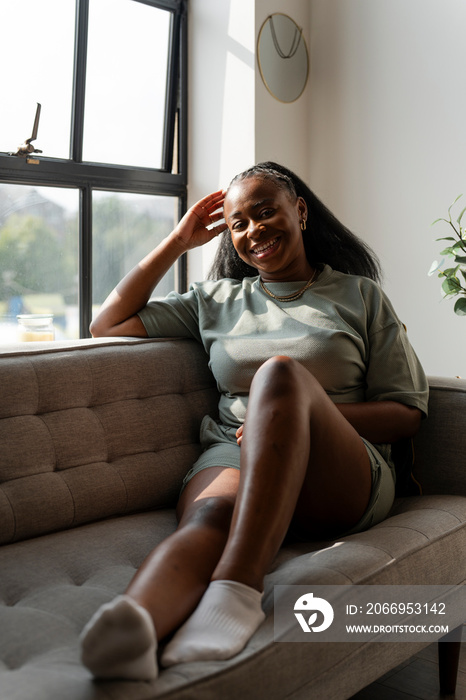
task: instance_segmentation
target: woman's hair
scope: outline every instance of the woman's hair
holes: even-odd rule
[[[345,273],[365,276],[379,282],[381,276],[378,258],[369,246],[352,233],[339,221],[298,176],[285,167],[273,162],[262,162],[239,174],[230,182],[230,187],[240,181],[253,177],[268,179],[287,191],[292,198],[301,197],[305,200],[307,207],[307,231],[302,235],[307,259],[312,265],[327,264],[335,270]],[[209,275],[209,279],[231,278],[241,280],[245,277],[257,276],[257,270],[244,262],[237,253],[233,245],[230,233],[227,229],[222,235]]]

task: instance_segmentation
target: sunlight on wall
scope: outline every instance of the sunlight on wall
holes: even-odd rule
[[[254,30],[254,3],[249,0],[231,0],[230,7],[228,29],[228,36],[248,51],[249,51],[252,59],[252,68],[254,64],[255,39]]]
[[[254,4],[247,0],[231,0],[227,41],[226,45],[227,56],[223,103],[220,172],[222,186],[226,186],[234,175],[253,164],[255,136],[254,121],[254,98],[255,86],[254,71],[255,63],[254,40]]]
[[[192,204],[204,195],[217,188],[226,187],[233,176],[254,162],[254,69],[255,65],[254,46],[254,3],[247,0],[196,0],[190,4],[190,27],[189,56],[190,76],[189,199],[188,204]],[[216,239],[204,247],[189,252],[188,277],[190,282],[205,278],[218,245]]]
[[[227,57],[227,65],[223,108],[222,133],[222,144],[220,174],[222,183],[226,186],[234,175],[253,164],[254,158],[254,109],[249,106],[254,104],[254,71],[239,57],[229,50]],[[247,108],[241,107],[247,104]]]

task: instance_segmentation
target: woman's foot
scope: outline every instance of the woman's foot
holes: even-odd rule
[[[183,662],[206,660],[228,659],[241,651],[265,618],[261,605],[262,593],[239,582],[219,580],[211,582],[195,611],[176,633],[163,652],[161,662],[164,667]]]
[[[82,663],[98,678],[116,678],[145,681],[156,679],[158,672],[156,654],[157,642],[154,626],[149,612],[128,596],[122,595],[100,608],[86,625],[80,636],[82,648]]]

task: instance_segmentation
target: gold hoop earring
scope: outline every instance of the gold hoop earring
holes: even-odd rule
[[[305,231],[306,229],[306,221],[304,218],[300,223],[300,227],[302,231]]]

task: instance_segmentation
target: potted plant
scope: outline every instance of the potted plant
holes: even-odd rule
[[[461,225],[462,219],[466,212],[466,207],[463,208],[455,221],[452,218],[452,210],[454,206],[463,195],[459,195],[448,209],[448,219],[444,218],[440,218],[434,221],[432,225],[442,221],[448,223],[455,235],[442,237],[435,240],[449,242],[448,246],[439,254],[445,256],[440,262],[434,261],[430,269],[428,274],[431,275],[438,271],[438,278],[443,278],[442,289],[446,297],[458,296],[454,306],[455,313],[459,315],[466,315],[466,226]],[[454,265],[442,270],[446,257],[453,261]]]

